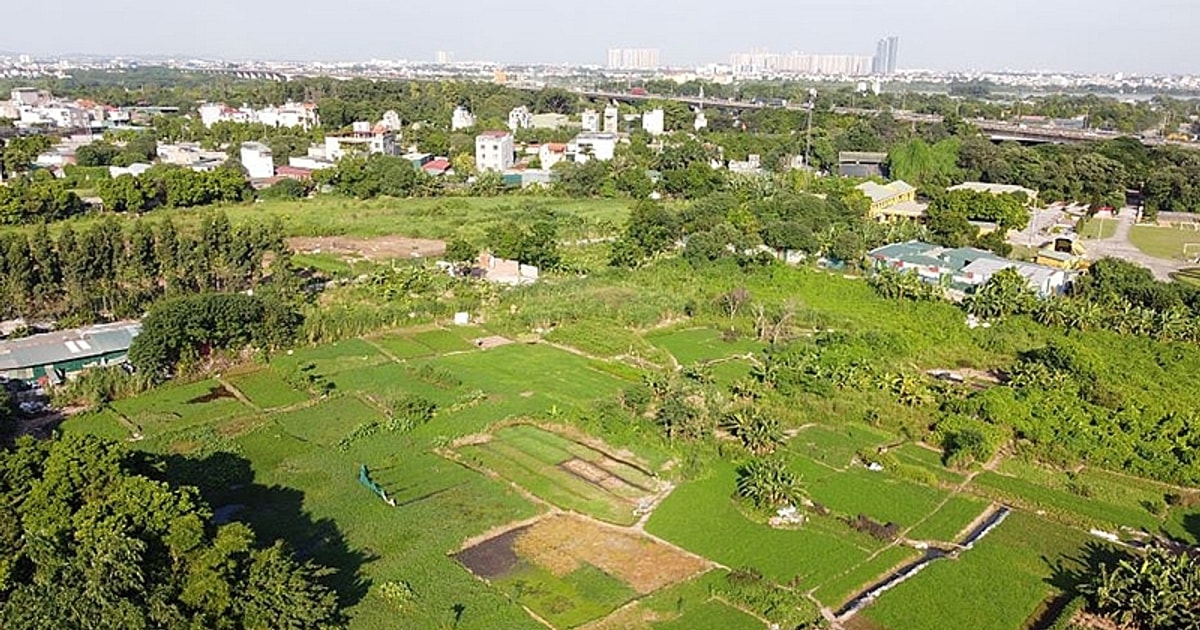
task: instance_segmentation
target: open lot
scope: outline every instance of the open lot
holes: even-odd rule
[[[1134,246],[1147,255],[1170,260],[1186,260],[1193,261],[1200,257],[1200,231],[1196,230],[1140,225],[1131,228],[1129,237]]]
[[[628,601],[690,578],[708,569],[707,563],[632,532],[610,528],[585,519],[563,515],[555,515],[504,533],[455,554],[455,558],[476,575],[487,580],[559,628],[570,628],[606,615]]]

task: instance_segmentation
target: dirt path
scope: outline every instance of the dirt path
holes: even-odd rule
[[[438,240],[411,238],[399,236],[386,236],[371,238],[364,238],[341,236],[327,236],[325,237],[295,237],[287,239],[287,243],[296,253],[319,253],[356,256],[371,260],[383,260],[399,258],[426,257],[438,257],[445,253],[445,242]]]

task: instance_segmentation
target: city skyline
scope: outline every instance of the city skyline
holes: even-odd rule
[[[65,0],[55,5],[32,5],[22,10],[29,22],[52,21],[63,12],[90,18],[61,23],[53,33],[23,28],[7,34],[0,48],[40,56],[79,54],[330,61],[381,59],[432,60],[436,50],[453,51],[457,60],[606,66],[605,51],[614,48],[658,48],[663,64],[678,67],[725,62],[737,51],[764,49],[813,53],[874,56],[877,39],[895,34],[905,42],[900,69],[965,70],[1044,70],[1087,73],[1200,74],[1200,42],[1190,36],[1187,26],[1200,17],[1200,3],[1177,0],[1145,0],[1134,13],[1114,1],[1062,0],[1050,8],[1033,0],[1018,0],[969,11],[953,0],[857,0],[837,5],[766,0],[743,3],[732,9],[710,5],[650,4],[616,0],[579,23],[577,9],[542,0],[530,0],[513,12],[501,12],[478,0],[464,0],[454,6],[426,6],[418,16],[374,0],[350,0],[334,5],[298,0],[294,10],[280,14],[265,3],[213,0],[195,16],[145,0],[99,9],[80,0]],[[514,36],[523,33],[538,33],[538,37]],[[354,18],[369,13],[369,21]],[[188,29],[176,27],[186,19]]]

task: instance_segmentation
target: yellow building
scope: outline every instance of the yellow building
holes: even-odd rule
[[[855,187],[860,191],[870,200],[870,208],[869,217],[877,221],[890,221],[898,219],[907,219],[920,221],[925,218],[926,205],[916,202],[916,189],[902,180],[898,180],[887,184],[880,184],[873,182],[866,182]]]

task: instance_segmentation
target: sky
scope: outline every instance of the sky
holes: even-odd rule
[[[1200,20],[1200,0],[606,0],[583,3],[571,0],[447,0],[206,0],[202,2],[142,0],[100,3],[90,0],[23,3],[17,19],[37,28],[0,28],[0,50],[38,55],[78,53],[125,55],[173,55],[228,59],[312,60],[433,59],[437,50],[452,51],[457,59],[511,62],[604,64],[608,47],[658,47],[662,63],[683,66],[709,62],[727,63],[731,53],[760,48],[781,52],[872,54],[879,37],[900,36],[899,66],[908,69],[969,70],[1047,70],[1095,73],[1157,73],[1200,74],[1200,38],[1189,32]]]

